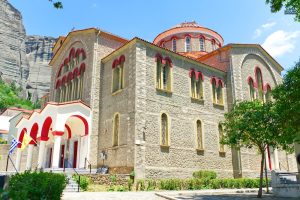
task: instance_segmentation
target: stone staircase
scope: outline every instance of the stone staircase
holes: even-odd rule
[[[80,191],[80,188],[79,191],[78,191],[78,187],[79,187],[76,181],[72,178],[72,174],[67,174],[67,178],[68,180],[65,190],[64,188],[64,192],[78,192]]]

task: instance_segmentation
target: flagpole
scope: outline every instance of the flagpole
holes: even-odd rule
[[[7,158],[6,169],[6,173],[8,171],[8,167],[9,159],[9,154],[8,154]]]

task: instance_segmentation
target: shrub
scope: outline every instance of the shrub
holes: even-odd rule
[[[147,191],[151,191],[155,190],[156,186],[156,181],[152,179],[147,179],[146,182],[146,189]]]
[[[117,180],[117,176],[115,174],[111,174],[109,177],[110,181],[114,184],[115,184]]]
[[[181,179],[168,179],[164,180],[161,180],[160,183],[160,188],[158,189],[167,190],[181,190],[183,184],[183,180]]]
[[[112,192],[115,191],[115,186],[110,186],[107,190],[108,192]]]
[[[209,179],[216,179],[217,177],[217,176],[216,172],[212,171],[204,171],[200,170],[200,171],[193,172],[193,177],[196,178],[200,179],[204,178]]]
[[[16,200],[21,200],[25,199],[38,200],[42,199],[45,200],[60,200],[61,196],[66,185],[66,179],[65,175],[61,174],[56,174],[44,172],[30,172],[26,171],[26,172],[13,175],[9,181],[8,193],[10,198]]]
[[[145,189],[145,180],[141,179],[142,180],[138,180],[136,186],[136,190],[139,191],[144,191]]]
[[[78,183],[80,187],[83,191],[87,191],[88,187],[90,183],[90,181],[89,177],[84,176],[80,176],[80,184],[79,181],[79,176],[75,174],[73,176],[74,180]]]
[[[133,179],[128,179],[127,186],[128,186],[128,190],[131,191],[132,189],[133,181],[134,183]]]
[[[127,190],[126,189],[125,187],[121,185],[122,186],[117,186],[116,191],[122,192]]]

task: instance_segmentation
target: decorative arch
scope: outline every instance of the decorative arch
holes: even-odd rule
[[[261,62],[266,68],[270,74],[274,82],[275,86],[277,86],[279,84],[276,78],[275,79],[275,75],[273,71],[267,61],[264,60],[264,58],[262,58],[262,56],[257,53],[249,53],[251,54],[244,55],[244,56],[241,60],[240,64],[241,68],[243,67],[245,62],[252,56]],[[256,66],[255,68],[256,68],[260,66]]]
[[[48,141],[49,137],[48,136],[50,128],[52,124],[52,119],[51,117],[47,117],[44,121],[41,132],[41,136],[40,140],[43,141]]]
[[[18,148],[21,148],[22,147],[22,143],[23,141],[24,135],[27,131],[27,129],[25,128],[23,128],[19,136],[19,140],[17,141],[19,141]]]
[[[68,138],[69,139],[70,139],[72,135],[71,129],[66,123],[65,126],[66,130],[67,128]]]
[[[85,128],[85,136],[89,134],[89,126],[87,121],[83,116],[77,115],[73,115],[70,117],[76,117],[80,119],[83,123]]]
[[[37,123],[34,123],[32,127],[30,132],[30,136],[32,139],[29,144],[33,144],[32,145],[36,144],[37,140],[36,142],[37,138],[38,130],[39,127]]]

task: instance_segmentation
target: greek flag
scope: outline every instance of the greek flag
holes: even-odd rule
[[[15,139],[13,139],[9,150],[9,156],[11,154],[18,145],[20,143]]]

